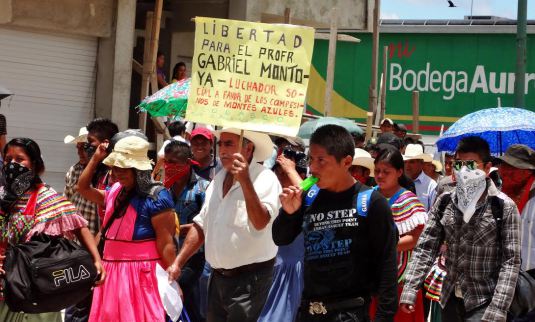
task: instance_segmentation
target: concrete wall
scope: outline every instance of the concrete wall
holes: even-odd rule
[[[128,129],[128,124],[130,105],[130,99],[132,68],[132,59],[134,43],[134,32],[136,9],[136,0],[117,0],[114,21],[112,36],[107,38],[99,38],[99,44],[95,108],[96,116],[110,118],[119,126],[120,130]]]
[[[330,22],[329,15],[331,8],[338,7],[338,29],[352,29],[371,30],[371,25],[367,24],[370,20],[374,1],[370,0],[310,0],[306,1],[298,0],[265,0],[261,1],[253,0],[229,0],[229,18],[236,19],[254,21],[262,21],[262,14],[266,14],[283,16],[286,8],[290,8],[292,18],[314,22],[318,25],[329,26]]]
[[[0,0],[0,24],[4,24],[13,26],[66,33],[100,37],[107,37],[111,35],[111,30],[114,4],[114,0],[93,0],[89,1],[85,0]]]

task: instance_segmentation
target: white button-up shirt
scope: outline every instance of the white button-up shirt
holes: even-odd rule
[[[528,270],[535,269],[535,195],[528,200],[521,213],[521,249],[522,267],[524,270]],[[530,192],[535,190],[535,183],[531,186]]]
[[[254,161],[249,166],[249,174],[255,190],[261,202],[267,209],[271,218],[269,224],[263,229],[259,231],[255,229],[248,217],[243,191],[237,180],[223,198],[223,184],[227,171],[223,169],[216,176],[207,189],[205,202],[199,214],[194,218],[194,222],[202,228],[205,236],[205,254],[207,262],[214,268],[230,269],[249,264],[266,261],[275,257],[278,249],[272,238],[272,224],[274,217],[278,215],[280,206],[279,195],[282,189],[278,180],[274,173]]]
[[[437,185],[436,181],[429,177],[422,171],[418,177],[414,181],[415,186],[416,190],[416,194],[421,203],[422,203],[427,211],[429,211],[433,204],[436,197],[436,189]]]

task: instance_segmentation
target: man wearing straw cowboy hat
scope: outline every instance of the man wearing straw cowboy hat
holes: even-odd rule
[[[352,165],[349,169],[352,176],[357,180],[363,184],[370,186],[376,185],[373,179],[374,175],[374,159],[372,158],[370,153],[360,148],[355,148],[355,154],[353,160]]]
[[[425,162],[432,162],[430,155],[424,153],[422,145],[418,144],[408,144],[405,150],[403,157],[405,161],[405,172],[414,182],[418,199],[421,201],[427,212],[433,204],[436,196],[436,188],[437,184],[435,180],[426,175],[423,170]]]
[[[267,134],[250,131],[243,131],[243,146],[239,151],[240,129],[227,128],[217,132],[219,155],[223,168],[216,176],[207,189],[205,202],[199,214],[194,219],[193,227],[189,230],[182,247],[173,265],[169,268],[170,278],[175,280],[180,274],[180,269],[205,241],[205,258],[213,269],[208,292],[208,302],[207,321],[236,321],[240,322],[257,321],[265,302],[271,285],[274,260],[277,250],[272,238],[271,228],[273,219],[278,213],[280,207],[279,196],[282,189],[274,173],[256,162],[270,158],[273,148],[273,143]]]

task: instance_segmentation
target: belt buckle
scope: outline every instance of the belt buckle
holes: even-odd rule
[[[322,302],[310,302],[309,305],[309,313],[310,315],[323,314],[323,315],[327,314],[327,310],[326,308]]]

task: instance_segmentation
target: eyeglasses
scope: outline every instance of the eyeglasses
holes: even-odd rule
[[[478,165],[478,162],[474,160],[456,160],[452,161],[452,163],[453,168],[457,171],[460,171],[463,166],[466,166],[468,170],[473,170],[477,169]]]

